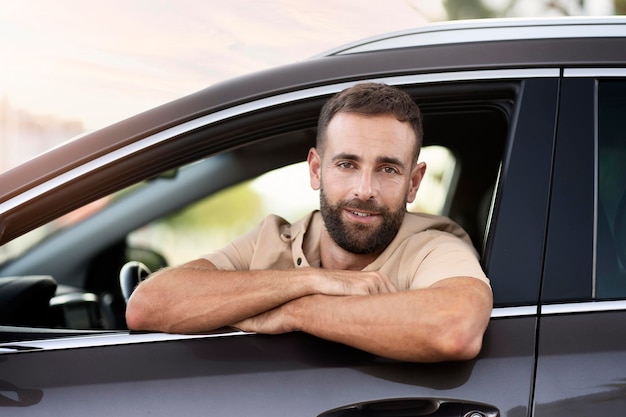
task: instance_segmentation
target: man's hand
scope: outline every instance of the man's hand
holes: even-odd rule
[[[376,271],[370,272],[354,271],[328,270],[316,269],[315,292],[322,295],[339,297],[344,296],[364,296],[394,293],[399,291],[384,273]],[[299,325],[294,320],[290,313],[294,308],[303,307],[308,299],[314,299],[316,295],[308,295],[291,301],[275,308],[233,324],[238,329],[245,331],[269,334],[279,334],[299,330]]]
[[[294,326],[289,323],[288,316],[286,313],[286,307],[287,305],[296,301],[296,300],[284,305],[249,318],[234,324],[232,326],[240,330],[248,332],[254,332],[266,334],[279,334],[291,332],[297,330]]]
[[[397,292],[398,290],[388,277],[384,273],[377,271],[370,271],[366,272],[360,271],[327,270],[321,269],[314,269],[315,280],[312,280],[314,288],[313,293],[338,296],[347,295],[366,295],[383,294]]]

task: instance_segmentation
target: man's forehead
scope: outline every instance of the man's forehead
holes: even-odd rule
[[[333,118],[327,129],[325,152],[330,152],[332,159],[337,154],[353,155],[357,157],[371,157],[403,160],[412,156],[416,140],[410,123],[398,121],[393,115],[366,115],[350,113],[340,113]]]

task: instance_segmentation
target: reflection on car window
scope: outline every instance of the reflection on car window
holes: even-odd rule
[[[114,200],[115,196],[107,196],[77,209],[55,220],[33,230],[15,239],[0,247],[0,265],[10,260],[19,256],[50,236],[68,227],[78,223],[90,217],[101,210]]]
[[[319,208],[319,195],[309,187],[308,167],[305,161],[269,172],[255,179],[231,187],[197,202],[174,214],[132,232],[127,238],[129,247],[138,247],[149,248],[163,255],[170,265],[180,264],[222,247],[235,238],[251,229],[267,215],[271,213],[278,214],[293,223],[310,211]],[[422,182],[416,201],[408,207],[409,211],[416,211],[434,214],[445,214],[448,197],[452,192],[455,185],[456,161],[453,155],[448,149],[438,146],[429,146],[423,148],[419,158],[428,165],[426,176]]]
[[[599,87],[598,168],[596,268],[596,298],[621,298],[626,297],[626,137],[624,133],[623,118],[626,113],[626,81],[602,82]]]

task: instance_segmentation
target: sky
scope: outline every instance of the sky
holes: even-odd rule
[[[97,129],[226,79],[263,69],[302,60],[345,43],[383,33],[415,27],[446,18],[439,0],[395,0],[375,1],[351,0],[111,0],[0,0],[0,100],[8,100],[12,107],[25,109],[34,114],[55,116],[82,121],[87,130]]]
[[[95,130],[227,79],[264,69],[303,60],[341,45],[380,34],[418,27],[448,18],[440,0],[110,0],[0,0],[0,107],[23,110],[43,121],[80,122],[86,131]],[[539,16],[547,14],[546,4],[565,5],[574,14],[603,14],[611,11],[610,0],[516,0],[513,16]],[[9,134],[0,130],[0,171],[44,150],[37,147],[30,149],[23,144],[23,134],[12,127]],[[506,4],[511,0],[483,0],[493,6]],[[54,138],[50,147],[62,140]]]

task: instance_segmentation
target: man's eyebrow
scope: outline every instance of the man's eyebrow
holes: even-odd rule
[[[382,156],[377,158],[378,165],[379,164],[386,164],[395,165],[399,167],[404,168],[404,163],[400,160],[398,158],[385,156]]]
[[[336,155],[332,158],[333,161],[344,160],[357,161],[357,162],[361,160],[361,158],[357,155],[343,152]]]
[[[401,168],[405,168],[405,164],[397,158],[388,156],[381,156],[377,158],[377,164],[388,164],[397,166]],[[333,161],[346,160],[359,162],[363,159],[361,157],[355,154],[347,153],[343,152],[336,155],[332,158]]]

